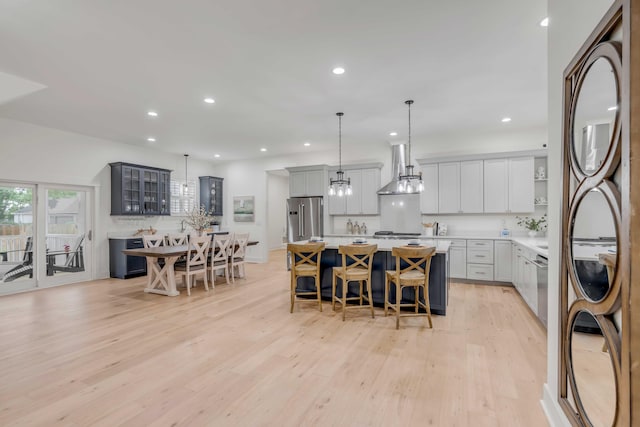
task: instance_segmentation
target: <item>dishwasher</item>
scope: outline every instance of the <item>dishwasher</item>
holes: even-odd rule
[[[545,326],[547,326],[548,308],[548,301],[547,297],[548,293],[548,258],[541,255],[537,255],[536,260],[531,262],[535,265],[537,273],[537,316]]]

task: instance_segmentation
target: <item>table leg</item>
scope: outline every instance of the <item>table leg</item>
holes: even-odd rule
[[[150,259],[148,264],[151,268],[148,272],[150,276],[148,287],[143,290],[148,293],[154,293],[169,296],[177,296],[179,293],[176,288],[174,265],[179,256],[173,257],[164,257],[165,262],[164,266],[160,266],[157,258]]]

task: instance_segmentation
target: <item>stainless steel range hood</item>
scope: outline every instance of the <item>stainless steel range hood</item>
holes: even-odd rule
[[[407,158],[407,145],[402,143],[403,144],[398,144],[392,145],[392,180],[377,191],[377,194],[382,195],[411,194],[418,194],[420,191],[415,191],[411,193],[401,192],[398,191],[398,178],[401,173],[405,174],[405,166],[410,159]]]

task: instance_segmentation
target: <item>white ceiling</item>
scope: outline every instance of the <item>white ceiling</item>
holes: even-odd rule
[[[147,136],[155,136],[157,149],[212,159],[215,152],[224,160],[337,148],[337,111],[344,111],[342,144],[385,144],[390,130],[399,131],[398,139],[406,139],[407,121],[405,99],[415,99],[412,109],[412,142],[425,145],[433,136],[459,132],[499,132],[538,128],[546,126],[546,30],[537,24],[546,14],[546,0],[395,0],[218,0],[4,1],[0,2],[0,71],[45,85],[45,89],[0,105],[0,116],[131,144],[148,145]],[[344,65],[347,73],[338,77],[330,72],[335,65]],[[217,99],[213,106],[201,102],[205,95]],[[146,110],[157,110],[159,118],[146,117]],[[506,115],[514,119],[507,126],[499,120]],[[269,151],[265,154],[257,150],[264,145]],[[303,141],[311,141],[312,147],[303,147]]]

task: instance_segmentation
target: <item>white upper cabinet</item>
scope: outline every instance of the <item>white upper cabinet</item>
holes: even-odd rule
[[[351,215],[356,215],[361,214],[362,208],[363,193],[362,182],[362,170],[346,170],[345,173],[345,178],[351,179],[350,180],[352,188],[352,195],[343,197],[346,199],[346,214]]]
[[[508,184],[509,178],[509,163],[508,159],[492,159],[484,161],[484,211],[488,213],[506,213],[509,209],[509,188]]]
[[[534,212],[535,189],[534,174],[534,157],[517,158],[509,159],[509,212],[519,213]]]
[[[380,188],[380,169],[376,168],[361,169],[362,177],[362,214],[370,214],[374,215],[379,213],[379,196],[377,192]]]
[[[484,186],[483,177],[483,160],[476,161],[468,161],[460,163],[460,209],[461,213],[481,213],[484,211],[483,204],[483,191]]]
[[[375,215],[379,214],[379,209],[378,196],[377,192],[380,187],[380,167],[373,168],[349,169],[344,169],[344,177],[351,179],[352,195],[340,197],[336,196],[329,196],[328,200],[329,204],[328,210],[330,215]],[[336,171],[331,171],[329,176],[334,177]]]
[[[484,160],[484,212],[491,213],[525,213],[534,211],[534,157],[520,157],[522,158],[499,159]]]
[[[325,172],[322,168],[317,170],[290,171],[289,176],[290,197],[320,196],[324,195],[327,184],[325,180]]]
[[[483,160],[474,161],[438,163],[438,213],[483,213]]]
[[[439,212],[438,206],[439,188],[438,168],[438,164],[429,164],[421,166],[423,174],[424,191],[420,194],[421,212],[424,214],[434,214]]]
[[[447,163],[438,163],[438,201],[439,213],[460,213],[460,162],[451,162]]]

